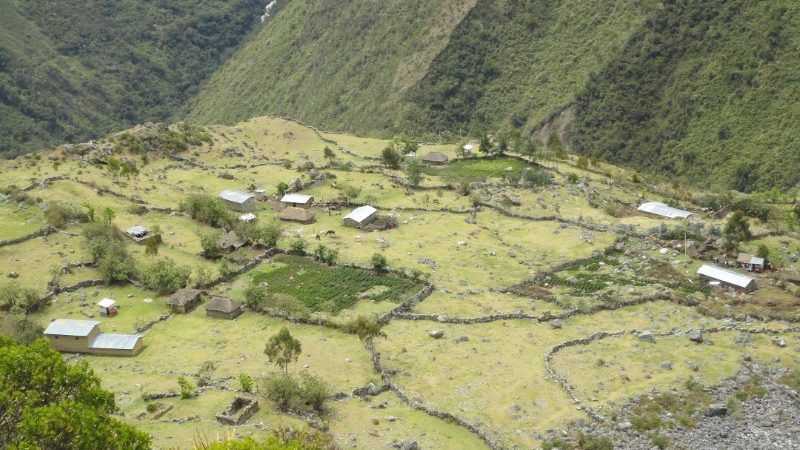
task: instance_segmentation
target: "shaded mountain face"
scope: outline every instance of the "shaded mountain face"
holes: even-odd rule
[[[163,120],[173,117],[202,83],[259,22],[264,5],[260,0],[151,2],[138,0],[11,0],[0,3],[0,154],[8,156],[60,142],[83,140],[140,122]]]
[[[140,1],[102,2],[16,0],[1,6],[0,49],[0,152],[11,154],[64,140],[82,140],[134,122],[169,119],[228,124],[259,115],[289,116],[323,128],[381,136],[405,133],[427,140],[489,133],[546,138],[552,128],[559,130],[563,142],[574,151],[680,181],[744,191],[794,187],[800,158],[798,130],[798,5],[792,1],[654,0],[394,0],[388,1],[278,0],[260,25],[264,4],[251,1],[173,2],[166,6]],[[569,114],[558,116],[569,105]]]

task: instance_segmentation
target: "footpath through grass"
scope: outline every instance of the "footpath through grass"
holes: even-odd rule
[[[367,293],[362,297],[377,301],[391,300],[398,301],[404,296],[414,292],[418,285],[412,281],[392,275],[376,273],[351,267],[334,267],[322,265],[306,257],[282,255],[275,258],[281,264],[273,270],[255,272],[252,279],[257,283],[267,282],[271,292],[286,294],[294,297],[313,310],[326,310],[337,311],[350,306],[359,300],[359,293]]]

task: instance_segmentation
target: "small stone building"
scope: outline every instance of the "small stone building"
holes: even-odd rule
[[[449,158],[444,154],[440,152],[433,151],[428,153],[422,157],[422,161],[429,164],[436,165],[444,165],[449,162]]]
[[[185,288],[177,291],[167,299],[166,304],[174,313],[188,313],[201,303],[201,295],[203,291],[196,289]]]
[[[763,272],[766,266],[766,259],[754,256],[744,253],[740,253],[737,258],[737,262],[739,266],[751,272],[759,273]]]
[[[246,241],[231,230],[223,233],[220,238],[218,242],[218,246],[224,250],[230,252],[234,251],[246,245]]]
[[[214,296],[206,306],[206,312],[208,317],[213,317],[231,320],[239,316],[243,311],[243,303],[223,296]]]
[[[291,206],[284,209],[279,215],[279,219],[285,221],[292,221],[307,224],[313,223],[315,219],[315,214],[312,210],[296,207],[291,207]]]
[[[314,201],[313,196],[309,195],[294,193],[288,193],[281,198],[281,203],[287,207],[294,207],[303,208],[307,209],[311,207]]]
[[[143,348],[143,337],[138,335],[108,334],[100,332],[99,321],[66,319],[55,319],[45,328],[44,335],[50,344],[58,351],[70,353],[83,353],[113,356],[136,356]]]
[[[257,399],[237,396],[228,408],[224,411],[216,416],[216,420],[220,423],[226,425],[241,425],[247,422],[259,409]]]
[[[350,227],[361,228],[375,220],[377,216],[377,209],[371,206],[365,205],[355,209],[343,218],[344,225]]]
[[[227,208],[233,211],[244,212],[250,212],[256,209],[256,199],[255,195],[239,191],[231,190],[225,190],[220,193],[218,197],[223,201]]]

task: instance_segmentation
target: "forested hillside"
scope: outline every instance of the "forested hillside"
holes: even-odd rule
[[[729,187],[742,191],[761,190],[773,187],[787,188],[798,183],[800,160],[800,19],[798,3],[790,0],[755,2],[744,0],[680,0],[666,3],[630,41],[624,50],[590,81],[588,87],[578,98],[576,119],[570,134],[576,151],[672,177],[678,177],[698,183]]]
[[[173,0],[169,2],[153,2],[137,0],[7,0],[0,3],[0,155],[11,155],[59,142],[82,140],[143,121],[168,119],[175,113],[225,57],[258,23],[265,4],[261,0],[209,1]]]

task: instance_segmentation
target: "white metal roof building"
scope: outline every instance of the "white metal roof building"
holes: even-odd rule
[[[107,298],[105,298],[96,304],[99,306],[103,308],[109,308],[113,307],[116,303],[113,299]]]
[[[100,322],[87,320],[63,319],[54,319],[47,327],[44,332],[45,335],[52,335],[69,336],[84,337],[89,335],[94,328],[98,326]]]
[[[698,275],[716,280],[727,285],[749,292],[755,289],[755,279],[749,276],[715,266],[706,264],[700,267],[697,272]]]
[[[639,211],[648,213],[672,219],[677,218],[687,218],[693,214],[687,211],[674,208],[660,202],[647,202],[638,207]]]
[[[286,203],[294,205],[303,205],[310,204],[313,200],[313,196],[309,195],[294,193],[290,193],[283,196],[280,201],[283,203]]]
[[[108,350],[133,350],[141,339],[141,335],[133,335],[113,334],[101,333],[96,336],[89,346],[91,349]]]
[[[368,223],[373,220],[378,210],[368,204],[355,209],[343,218],[344,225],[360,227]]]
[[[255,195],[239,191],[231,190],[224,190],[219,194],[219,198],[223,200],[235,203],[242,204],[255,197],[253,196]]]
[[[146,234],[149,232],[147,228],[141,225],[137,225],[132,227],[127,230],[126,231],[127,234],[135,236],[141,236]]]

